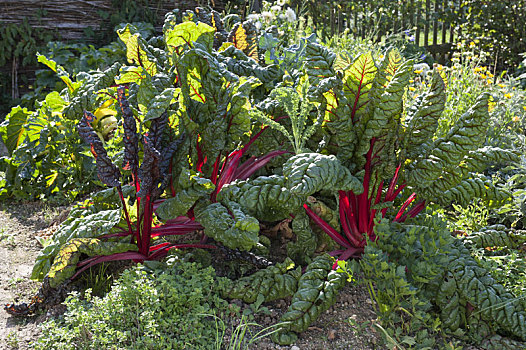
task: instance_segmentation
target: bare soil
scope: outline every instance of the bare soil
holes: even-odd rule
[[[51,223],[57,211],[41,203],[27,203],[25,204],[0,204],[0,304],[2,308],[0,312],[0,349],[30,349],[29,343],[38,337],[39,331],[37,324],[40,317],[36,316],[26,318],[12,317],[3,310],[3,306],[8,303],[28,301],[37,290],[39,286],[38,282],[30,280],[31,273],[34,261],[41,247],[36,238],[37,234],[43,232]]]

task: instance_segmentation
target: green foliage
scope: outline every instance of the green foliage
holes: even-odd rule
[[[255,218],[245,214],[241,207],[238,203],[230,201],[224,201],[221,203],[209,203],[205,200],[196,204],[195,211],[196,218],[205,228],[205,234],[210,237],[233,249],[239,248],[243,250],[249,250],[258,244],[259,223]]]
[[[92,257],[97,256],[104,256],[131,251],[135,251],[139,248],[134,244],[113,242],[104,242],[94,238],[75,238],[68,240],[66,244],[62,245],[58,253],[51,266],[47,275],[50,279],[50,286],[55,289],[63,282],[73,276],[77,268],[77,264],[82,254]]]
[[[339,159],[333,155],[328,156],[316,153],[303,153],[291,157],[283,166],[283,172],[285,179],[285,186],[293,193],[299,196],[306,197],[322,190],[333,191],[341,190],[346,191],[352,191],[358,195],[363,192],[363,187],[360,181],[352,175],[350,171],[340,163]]]
[[[376,227],[379,238],[368,251],[374,253],[370,258],[367,254],[361,263],[366,269],[370,261],[374,268],[398,273],[399,286],[404,286],[423,303],[420,308],[422,319],[427,323],[432,320],[435,329],[439,324],[442,330],[457,335],[467,334],[472,341],[478,342],[490,337],[497,332],[513,335],[524,340],[525,336],[522,319],[524,315],[524,305],[492,277],[490,271],[479,264],[462,242],[452,237],[445,223],[435,216],[419,217],[418,223],[414,222],[408,225],[390,224],[384,223]],[[435,305],[440,316],[440,324],[435,319],[428,303]],[[390,298],[379,294],[381,302],[396,307],[396,303],[389,304]],[[389,262],[382,263],[380,257],[385,258],[389,255]],[[390,289],[386,288],[381,291],[390,293]],[[410,309],[402,308],[405,312]]]
[[[294,88],[282,87],[277,88],[272,91],[269,98],[283,108],[290,121],[292,128],[292,135],[280,124],[257,109],[251,115],[263,124],[267,124],[271,127],[281,132],[287,138],[294,148],[294,153],[299,154],[309,151],[305,147],[306,143],[319,128],[323,120],[323,114],[319,114],[316,120],[310,125],[306,124],[310,117],[310,113],[314,106],[307,100],[308,80],[304,80],[297,88],[298,92]]]
[[[334,259],[327,255],[321,255],[314,259],[307,267],[304,274],[300,278],[298,282],[298,288],[292,299],[291,304],[285,314],[283,314],[279,321],[284,323],[278,332],[272,335],[272,340],[280,344],[285,345],[294,343],[297,338],[297,334],[306,330],[319,316],[323,312],[335,303],[338,291],[344,286],[346,279],[346,274],[339,272],[333,270]]]
[[[241,278],[235,281],[231,281],[224,285],[225,289],[221,291],[222,298],[232,299],[240,299],[247,303],[253,303],[261,298],[266,302],[285,298],[293,295],[297,289],[297,284],[301,274],[301,267],[296,268],[294,262],[287,257],[284,262],[275,265],[259,271],[249,276]]]
[[[187,169],[183,169],[180,175],[179,182],[180,189],[174,197],[166,199],[157,209],[156,212],[159,218],[165,221],[185,215],[199,199],[211,194],[215,188],[215,187],[209,179],[202,178]]]
[[[1,193],[3,197],[14,197],[20,199],[34,199],[53,196],[59,199],[74,199],[80,194],[94,188],[93,176],[93,167],[87,157],[82,154],[82,147],[79,140],[75,138],[77,134],[73,122],[63,119],[62,114],[63,110],[67,104],[67,97],[56,92],[52,92],[39,104],[39,108],[35,112],[19,107],[14,107],[0,128],[3,139],[11,152],[11,156],[3,158],[4,165],[6,170],[5,177],[1,180],[4,185]]]
[[[124,272],[104,298],[92,297],[89,292],[85,292],[85,300],[80,299],[78,294],[71,295],[66,302],[68,308],[65,317],[50,320],[43,325],[42,335],[34,345],[34,349],[119,349],[123,348],[130,349],[207,349],[213,348],[216,332],[214,321],[205,315],[214,313],[220,315],[226,310],[226,302],[220,298],[216,288],[222,284],[215,279],[213,268],[202,268],[196,263],[181,262],[172,257],[167,262],[133,268]]]
[[[296,241],[287,243],[287,255],[296,261],[302,264],[306,264],[311,261],[311,259],[318,246],[318,238],[311,227],[309,218],[304,211],[301,211],[296,214],[292,222],[292,229],[296,237]]]
[[[519,231],[506,228],[506,226],[500,224],[483,227],[480,231],[474,232],[464,238],[465,243],[477,248],[489,248],[493,247],[516,248],[518,247],[526,241],[526,233],[523,231]]]
[[[77,208],[72,210],[68,218],[62,223],[57,231],[50,240],[51,240],[45,248],[41,250],[36,260],[32,271],[31,278],[42,281],[49,271],[53,261],[60,251],[65,247],[67,243],[75,239],[84,238],[94,238],[107,233],[116,225],[120,222],[121,216],[121,209],[104,210],[96,212],[93,207],[87,209]]]
[[[217,196],[219,201],[229,200],[237,202],[251,215],[262,221],[275,221],[287,218],[290,214],[300,210],[304,202],[304,198],[290,191],[285,185],[285,180],[283,176],[274,175],[270,176],[261,176],[252,180],[240,181],[235,181],[224,186]]]

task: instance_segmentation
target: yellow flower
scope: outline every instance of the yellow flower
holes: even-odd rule
[[[417,74],[421,74],[423,71],[423,69],[419,69],[421,70],[415,70],[414,73]]]
[[[487,76],[485,75],[487,74],[481,73],[480,76],[482,79],[486,79]]]
[[[487,79],[486,82],[489,86],[491,84],[494,82],[490,79]]]
[[[489,72],[487,74],[488,77],[493,78],[494,76],[495,75]]]
[[[471,41],[473,42],[470,42],[469,46],[470,48],[475,47],[475,42]]]
[[[382,60],[384,59],[384,55],[379,55],[379,59]]]
[[[510,99],[511,99],[512,95],[511,93],[508,93],[504,95],[505,98]]]
[[[524,111],[526,111],[526,106],[523,106]]]
[[[416,91],[416,88],[412,87],[409,87],[409,90],[412,91]]]
[[[520,120],[519,116],[514,116],[512,119],[513,123],[514,121],[515,123],[520,121]]]
[[[498,87],[505,88],[505,85],[501,83],[497,85],[500,86]]]
[[[442,71],[444,67],[440,64],[439,63],[436,67],[436,68],[438,71]]]
[[[412,83],[410,84],[414,83],[414,80],[409,80],[409,83]]]

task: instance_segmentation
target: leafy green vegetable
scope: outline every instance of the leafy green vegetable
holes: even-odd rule
[[[179,216],[185,215],[199,199],[211,194],[214,191],[215,187],[210,180],[201,177],[187,169],[183,169],[180,175],[179,182],[181,190],[177,192],[174,197],[166,199],[156,210],[156,214],[164,221],[177,218]]]
[[[58,254],[62,246],[73,239],[80,238],[95,238],[107,233],[116,225],[120,222],[121,214],[121,209],[114,209],[112,210],[103,210],[98,212],[86,214],[86,210],[83,212],[79,210],[74,211],[61,225],[57,231],[53,236],[50,243],[39,253],[32,271],[31,278],[41,281],[49,271],[52,262]]]
[[[225,285],[225,289],[221,291],[222,298],[240,299],[247,303],[254,303],[260,295],[264,297],[265,302],[271,301],[288,297],[293,295],[297,289],[297,284],[301,274],[301,267],[295,268],[294,262],[288,258],[283,262],[259,271],[249,276],[231,282]]]
[[[256,219],[244,213],[240,205],[235,202],[229,201],[223,201],[224,205],[220,203],[213,203],[209,204],[205,199],[198,203],[194,209],[196,218],[205,228],[205,234],[233,249],[238,248],[245,250],[249,250],[258,244],[259,223]]]
[[[50,268],[48,274],[50,281],[50,286],[54,288],[58,287],[64,281],[74,275],[77,268],[77,263],[79,262],[81,254],[85,254],[90,257],[99,256],[108,256],[131,251],[135,251],[139,248],[135,244],[112,242],[104,242],[94,238],[74,238],[67,241],[67,243],[61,246],[56,258]]]
[[[285,179],[281,176],[273,175],[271,176],[261,176],[251,180],[240,181],[238,180],[224,186],[218,195],[218,200],[222,202],[228,200],[239,203],[247,213],[263,221],[275,221],[285,219],[292,213],[299,211],[303,204],[305,199],[290,191],[285,185]]]
[[[323,312],[335,303],[338,291],[344,286],[347,276],[343,273],[332,270],[335,259],[327,255],[322,255],[314,259],[307,267],[304,274],[300,278],[298,282],[298,288],[292,299],[291,304],[286,313],[282,315],[279,322],[285,323],[278,332],[272,335],[272,340],[282,345],[288,345],[294,343],[297,338],[297,334],[306,330],[319,316]]]

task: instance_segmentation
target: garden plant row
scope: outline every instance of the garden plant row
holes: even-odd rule
[[[278,344],[290,344],[336,301],[337,294],[353,275],[361,274],[368,282],[381,316],[387,321],[399,324],[412,317],[410,333],[420,348],[436,346],[441,334],[496,348],[513,347],[526,339],[526,313],[523,301],[496,281],[472,253],[475,248],[521,245],[525,235],[504,225],[492,225],[462,239],[457,237],[437,211],[455,204],[464,207],[476,200],[491,208],[510,201],[511,192],[493,179],[489,171],[519,161],[519,152],[487,143],[490,95],[482,92],[445,132],[439,127],[447,99],[445,71],[435,68],[421,94],[414,98],[409,87],[415,78],[414,64],[394,48],[383,53],[363,52],[342,54],[318,42],[313,34],[287,47],[276,38],[275,27],[258,31],[253,20],[242,21],[236,14],[221,18],[217,12],[198,9],[181,13],[175,11],[167,15],[162,34],[146,40],[131,23],[117,33],[126,47],[126,62],[116,62],[105,70],[79,74],[73,80],[64,68],[42,55],[38,59],[56,72],[67,88],[49,94],[36,112],[14,107],[3,125],[3,137],[10,152],[29,152],[43,160],[60,135],[68,143],[69,159],[84,181],[96,173],[96,184],[107,187],[73,209],[38,257],[31,277],[43,281],[47,296],[87,269],[103,262],[126,260],[143,263],[175,255],[182,257],[197,249],[208,251],[224,249],[268,266],[238,279],[221,278],[217,291],[223,299],[240,299],[248,303],[293,298],[271,338]],[[282,261],[268,261],[273,243],[262,231],[268,224],[290,221],[294,239],[288,243]],[[6,179],[23,178],[26,172],[36,171],[30,161],[22,163],[7,161]],[[25,315],[45,306],[45,296],[27,305],[7,305],[8,312]],[[61,170],[39,167],[49,188],[60,191],[54,184],[62,175]]]

